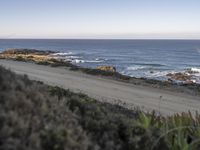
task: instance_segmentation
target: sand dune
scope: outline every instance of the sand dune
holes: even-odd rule
[[[72,90],[76,92],[82,92],[89,95],[91,97],[98,99],[98,100],[112,102],[120,100],[126,103],[128,107],[138,106],[142,109],[149,111],[154,110],[164,115],[168,115],[176,113],[186,112],[190,110],[192,112],[198,111],[200,108],[200,97],[190,95],[182,93],[173,92],[160,89],[156,89],[151,87],[147,87],[135,85],[130,84],[112,80],[94,76],[91,76],[83,73],[70,71],[65,68],[55,68],[47,66],[38,65],[31,63],[12,61],[4,60],[0,60],[0,65],[10,69],[15,72],[19,74],[27,74],[31,79],[36,80],[42,81],[47,84],[59,86],[68,89]]]

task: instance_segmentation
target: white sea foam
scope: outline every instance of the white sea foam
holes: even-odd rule
[[[63,52],[65,53],[58,52],[60,53],[55,53],[51,55],[58,59],[61,59],[65,61],[70,61],[70,62],[78,64],[79,63],[100,63],[106,61],[106,59],[101,58],[97,58],[93,60],[85,60],[81,58],[83,57],[77,56],[73,53],[71,52]]]
[[[197,51],[200,55],[200,48],[196,48]]]
[[[78,59],[74,59],[70,61],[73,63],[78,63],[76,64],[80,63],[84,63],[86,61]]]
[[[173,71],[152,71],[154,72],[150,72],[146,73],[146,76],[149,77],[156,77],[154,78],[161,77],[165,77],[168,75],[166,74],[172,73],[172,74],[177,72]]]
[[[192,68],[191,67],[191,71],[193,71],[199,73],[200,73],[200,68],[194,68],[196,67]]]
[[[76,56],[65,56],[65,58],[76,59],[80,59],[82,57]]]
[[[59,56],[63,56],[72,55],[74,53],[70,52],[63,52],[65,53],[58,52],[60,53],[55,53],[51,55]]]
[[[51,54],[56,58],[59,59],[66,61],[67,61],[78,64],[79,63],[84,63],[85,61],[81,59],[83,57],[77,56],[73,53],[71,52],[63,52],[65,53],[60,52],[58,53]]]
[[[97,58],[94,60],[99,61],[107,61],[109,59],[101,58]]]
[[[147,68],[146,66],[130,66],[126,68],[128,69],[126,70],[132,71],[139,70]]]
[[[96,63],[105,62],[102,60],[85,60],[85,62],[90,63]]]

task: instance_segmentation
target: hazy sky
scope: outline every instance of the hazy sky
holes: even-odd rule
[[[200,0],[0,0],[0,38],[188,38],[193,39],[197,38],[200,39]]]

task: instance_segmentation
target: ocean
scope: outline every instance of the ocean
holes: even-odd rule
[[[0,39],[0,51],[10,48],[27,48],[43,50],[51,50],[60,52],[59,55],[61,55],[67,59],[69,59],[74,63],[81,66],[94,68],[98,66],[106,65],[115,66],[118,72],[127,75],[137,77],[142,77],[156,79],[161,80],[165,80],[168,73],[182,72],[189,69],[196,71],[195,77],[198,82],[200,82],[200,40],[95,40],[55,39]]]

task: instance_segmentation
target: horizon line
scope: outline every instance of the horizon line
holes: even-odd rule
[[[200,38],[0,38],[0,40],[200,40]]]

